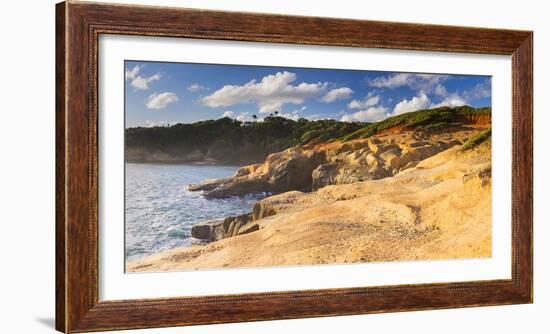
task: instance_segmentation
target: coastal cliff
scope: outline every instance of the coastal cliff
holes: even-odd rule
[[[205,197],[219,198],[266,191],[272,194],[254,205],[252,212],[246,215],[199,223],[192,230],[193,236],[209,243],[169,250],[127,263],[127,271],[161,271],[208,268],[240,267],[428,259],[490,257],[491,253],[491,169],[490,114],[470,112],[466,115],[460,113],[461,123],[455,122],[459,117],[450,118],[444,123],[431,121],[410,126],[412,117],[388,126],[376,124],[377,129],[358,129],[350,136],[329,142],[313,141],[268,155],[264,162],[241,167],[233,177],[188,186],[190,191],[201,191]]]

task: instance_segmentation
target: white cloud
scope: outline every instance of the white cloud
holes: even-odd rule
[[[307,109],[307,107],[305,106],[299,107],[301,108],[296,109],[289,113],[280,112],[277,116],[282,117],[296,121],[301,117],[300,113],[301,113]]]
[[[307,119],[312,120],[322,120],[329,119],[331,118],[324,114],[311,114],[313,115],[308,115]]]
[[[251,115],[248,112],[244,112],[240,114],[236,117],[237,120],[242,121],[248,121],[252,120],[252,119]]]
[[[348,106],[349,109],[365,109],[375,105],[379,103],[381,97],[377,95],[373,95],[369,93],[363,100],[354,100],[349,103]]]
[[[229,111],[225,111],[222,115],[222,119],[224,117],[235,118],[235,112],[228,110]]]
[[[392,115],[397,115],[418,110],[425,109],[429,107],[431,102],[427,95],[421,90],[418,95],[410,99],[411,100],[404,99],[400,102],[396,104],[394,109]]]
[[[195,92],[195,93],[206,89],[207,88],[203,86],[195,83],[191,85],[186,89],[191,92]]]
[[[139,65],[136,65],[130,70],[127,69],[125,72],[125,78],[126,80],[131,79],[135,79],[137,76],[141,68]]]
[[[289,119],[296,121],[300,118],[300,115],[296,113],[280,113],[278,116]]]
[[[258,107],[260,113],[270,113],[281,109],[282,105],[287,103],[296,104],[302,104],[307,99],[323,91],[326,87],[327,83],[301,83],[297,85],[290,84],[296,80],[296,74],[286,71],[266,76],[259,82],[252,80],[243,85],[226,85],[212,94],[201,99],[202,104],[212,107],[226,107],[242,103],[255,103]]]
[[[234,111],[228,110],[222,114],[222,117],[227,117],[241,121],[249,121],[253,119],[251,114],[248,112],[242,112],[237,114]]]
[[[438,96],[444,96],[448,95],[448,93],[446,89],[442,84],[438,84],[435,89],[435,94]]]
[[[467,104],[467,103],[464,99],[464,98],[457,94],[451,94],[447,96],[439,103],[430,105],[430,108],[434,108],[446,106],[453,107],[462,106]]]
[[[226,110],[222,115],[222,117],[227,117],[241,121],[250,121],[254,120],[251,113],[247,112],[236,113],[236,112],[230,110]],[[304,106],[289,113],[287,113],[279,112],[277,116],[280,117],[291,119],[297,121],[300,117],[300,113],[305,110],[306,110],[306,106]],[[262,118],[258,118],[258,120],[262,120]]]
[[[171,92],[164,92],[162,93],[154,93],[149,96],[146,102],[146,105],[148,109],[156,109],[156,110],[165,108],[166,107],[170,104],[177,102],[179,100],[176,94]]]
[[[142,90],[146,90],[148,89],[151,82],[160,80],[161,76],[157,73],[149,77],[143,78],[145,77],[137,76],[136,78],[132,80],[131,85],[136,89]]]
[[[484,98],[491,97],[491,82],[488,78],[485,82],[477,84],[473,89],[464,92],[463,95],[466,100],[478,100]]]
[[[439,84],[450,77],[446,75],[428,74],[418,74],[400,73],[387,76],[382,76],[369,80],[369,85],[378,88],[387,88],[392,89],[404,86],[407,86],[414,90],[421,90],[427,92],[431,91]]]
[[[306,110],[308,108],[305,106],[303,106],[298,109],[294,109],[296,110],[292,111],[293,114],[297,114]]]
[[[333,89],[326,93],[321,99],[323,102],[328,103],[341,99],[346,99],[348,98],[354,93],[353,90],[347,87],[343,87],[339,88]]]
[[[344,115],[341,119],[341,121],[346,122],[375,122],[380,121],[384,119],[388,116],[387,114],[387,108],[379,106],[377,107],[371,107],[367,109],[358,111],[354,113]]]
[[[147,127],[154,127],[167,126],[171,126],[182,122],[176,121],[160,121],[146,120],[144,125],[142,126]]]
[[[138,64],[130,70],[126,70],[125,75],[126,80],[131,80],[131,85],[134,89],[139,90],[147,90],[151,82],[160,80],[161,77],[159,73],[153,75],[148,77],[143,77],[139,75],[141,68]]]
[[[483,83],[478,84],[470,90],[464,91],[461,93],[457,92],[453,93],[449,93],[443,85],[438,85],[435,90],[435,94],[442,98],[440,102],[436,104],[432,104],[431,107],[433,108],[445,106],[453,107],[465,105],[469,104],[469,102],[492,96],[491,95],[491,83],[489,79]]]

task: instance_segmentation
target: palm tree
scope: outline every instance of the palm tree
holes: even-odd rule
[[[273,113],[276,115],[280,114],[279,113],[277,110]]]
[[[252,117],[254,120],[255,122],[257,120],[257,116],[254,114],[253,113]]]

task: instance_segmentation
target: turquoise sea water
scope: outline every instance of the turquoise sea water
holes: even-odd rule
[[[205,199],[200,192],[189,192],[187,188],[188,184],[198,183],[207,179],[226,177],[233,175],[238,167],[234,166],[186,165],[154,164],[144,164],[126,163],[125,200],[125,259],[130,260],[171,248],[190,245],[192,241],[190,231],[194,224],[201,221],[242,214],[251,211],[252,205],[259,198],[254,196],[236,197],[224,199]]]

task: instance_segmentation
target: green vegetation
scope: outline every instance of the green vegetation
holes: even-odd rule
[[[478,135],[471,138],[463,144],[463,145],[460,150],[465,151],[473,148],[487,141],[491,141],[491,129],[489,128],[479,133]]]
[[[439,130],[451,126],[459,125],[460,121],[465,117],[472,115],[491,115],[491,107],[479,108],[475,109],[469,106],[461,106],[459,107],[444,107],[420,110],[391,117],[379,122],[370,124],[358,130],[339,139],[345,141],[360,138],[367,138],[383,130],[401,125],[405,130],[420,129],[431,131]]]
[[[311,142],[327,142],[354,132],[367,123],[349,123],[332,120],[325,120],[309,121],[303,118],[296,121],[277,116],[271,116],[262,121],[243,124],[242,122],[228,118],[204,121],[191,124],[178,124],[170,126],[145,128],[139,127],[126,129],[125,135],[126,155],[128,161],[151,161],[153,155],[169,156],[171,161],[193,162],[204,160],[214,160],[221,163],[232,163],[239,164],[259,162],[263,161],[267,155],[284,150],[290,147]],[[158,157],[152,160],[163,160]]]
[[[432,131],[430,132],[436,131],[443,130],[443,129],[455,126],[459,126],[463,124],[462,123],[442,122],[438,122],[440,123],[430,124],[423,127],[421,128],[426,131]]]
[[[270,154],[281,151],[293,146],[316,142],[345,141],[360,138],[366,138],[392,127],[401,127],[405,130],[439,131],[452,126],[458,126],[480,115],[490,115],[491,108],[481,108],[475,109],[467,106],[453,108],[445,107],[416,111],[395,116],[376,123],[349,123],[332,120],[309,121],[303,118],[296,121],[284,118],[277,115],[266,117],[264,121],[244,123],[230,118],[202,121],[191,124],[179,124],[168,126],[146,128],[140,127],[126,129],[125,135],[126,155],[127,161],[182,162],[208,161],[231,164],[245,164],[261,162]]]

